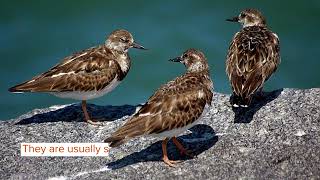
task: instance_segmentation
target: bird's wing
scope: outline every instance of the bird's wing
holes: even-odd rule
[[[133,137],[139,136],[145,134],[158,134],[162,132],[178,128],[184,127],[198,119],[202,113],[206,104],[210,104],[213,96],[212,92],[208,89],[201,85],[197,87],[191,88],[190,87],[185,89],[181,86],[183,83],[175,86],[176,91],[162,91],[163,87],[158,90],[148,101],[138,112],[110,137],[105,140],[105,142],[111,142],[110,146],[117,146],[123,143],[127,140]]]
[[[226,66],[226,71],[234,92],[242,97],[246,97],[256,92],[271,75],[277,68],[280,62],[280,56],[279,41],[276,35],[269,31],[265,30],[255,35],[255,36],[249,33],[237,33],[234,38],[230,45],[227,57]]]
[[[111,52],[102,52],[106,50],[102,47],[95,47],[75,54],[71,56],[67,57],[60,63],[55,66],[48,71],[42,74],[35,77],[28,81],[13,87],[9,89],[9,91],[16,92],[56,92],[79,91],[85,91],[100,90],[107,86],[111,81],[117,78],[117,74],[121,74],[122,72],[119,65],[112,56]]]

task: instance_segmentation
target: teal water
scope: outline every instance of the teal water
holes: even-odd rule
[[[179,55],[188,48],[192,47],[202,50],[208,58],[216,91],[224,93],[230,93],[229,83],[225,74],[225,57],[229,43],[235,32],[239,30],[240,26],[225,21],[225,19],[238,14],[243,8],[252,7],[260,9],[267,18],[268,26],[280,36],[282,62],[277,72],[266,84],[266,91],[285,87],[292,88],[305,88],[320,87],[320,59],[319,33],[320,23],[320,1],[316,0],[302,1],[245,1],[176,1],[160,1],[125,0],[121,1],[13,1],[1,2],[0,11],[0,52],[1,58],[0,75],[0,119],[9,119],[36,108],[46,107],[51,105],[78,102],[72,100],[62,99],[46,94],[11,94],[6,90],[10,87],[45,71],[57,63],[64,57],[74,52],[103,43],[106,36],[115,29],[124,28],[132,32],[136,41],[150,49],[149,51],[131,50],[132,67],[126,79],[113,92],[98,99],[88,102],[103,105],[137,104],[145,101],[160,85],[184,72],[184,65],[167,62],[168,59]]]

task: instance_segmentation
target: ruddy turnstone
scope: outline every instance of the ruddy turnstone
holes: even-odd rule
[[[131,48],[144,49],[144,47],[134,42],[133,36],[126,30],[114,30],[107,38],[104,45],[101,45],[84,50],[76,53],[63,59],[61,63],[58,64],[46,72],[36,76],[30,80],[10,88],[9,92],[46,92],[62,98],[69,98],[83,101],[82,102],[82,108],[86,121],[91,124],[99,124],[96,122],[92,121],[87,111],[86,101],[90,99],[98,98],[111,91],[122,81],[127,74],[130,68],[130,58],[127,51]]]
[[[120,145],[132,138],[143,135],[151,135],[164,138],[162,143],[163,161],[170,166],[174,166],[177,161],[168,160],[167,151],[167,143],[170,138],[172,138],[173,142],[182,154],[191,155],[175,137],[195,125],[202,115],[206,113],[207,106],[211,105],[213,94],[213,84],[210,78],[209,71],[209,67],[206,59],[203,53],[194,49],[190,49],[185,51],[182,56],[172,59],[173,62],[179,62],[185,65],[187,70],[185,74],[175,79],[160,87],[137,112],[136,114],[108,138],[104,142],[109,143],[109,147],[115,147]]]
[[[248,107],[250,104],[253,96],[257,91],[262,92],[263,85],[276,70],[280,62],[280,49],[278,36],[267,28],[266,21],[262,14],[258,10],[252,9],[246,9],[240,13],[240,15],[231,19],[227,19],[227,21],[242,23],[243,29],[235,34],[229,48],[226,63],[226,72],[230,81],[233,90],[232,105],[235,107]]]

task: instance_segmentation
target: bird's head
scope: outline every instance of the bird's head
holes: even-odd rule
[[[266,26],[266,21],[261,12],[255,9],[247,9],[245,10],[244,10],[237,16],[230,19],[227,19],[227,21],[233,22],[237,22],[241,23],[243,27],[256,26]]]
[[[168,60],[174,62],[179,62],[185,65],[188,71],[197,72],[203,71],[204,70],[208,70],[209,68],[206,57],[205,56],[201,51],[194,49],[188,49],[188,50],[184,52],[181,56]]]
[[[130,48],[134,48],[147,50],[145,48],[134,41],[132,34],[126,30],[120,29],[121,30],[116,30],[111,33],[108,37],[105,43],[105,46],[110,49],[113,50],[115,50],[122,53],[127,53]]]

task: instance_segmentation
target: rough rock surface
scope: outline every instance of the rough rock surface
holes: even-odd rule
[[[265,97],[261,99],[246,111],[242,110],[234,110],[228,106],[229,95],[215,93],[212,107],[206,116],[202,119],[201,124],[197,125],[183,135],[179,137],[187,148],[192,150],[198,156],[192,159],[180,155],[171,141],[169,143],[169,156],[182,160],[176,168],[170,168],[161,161],[161,140],[149,137],[137,138],[118,148],[111,149],[110,157],[20,157],[20,142],[101,142],[118,127],[122,125],[135,110],[134,106],[127,105],[118,107],[110,106],[100,106],[90,105],[89,109],[95,118],[104,119],[102,127],[97,127],[83,123],[81,110],[79,104],[49,107],[45,109],[38,109],[21,116],[16,119],[0,122],[1,139],[0,162],[0,179],[51,179],[55,178],[64,179],[169,179],[238,179],[242,178],[249,179],[320,179],[320,89],[298,90],[292,88],[265,93]]]

